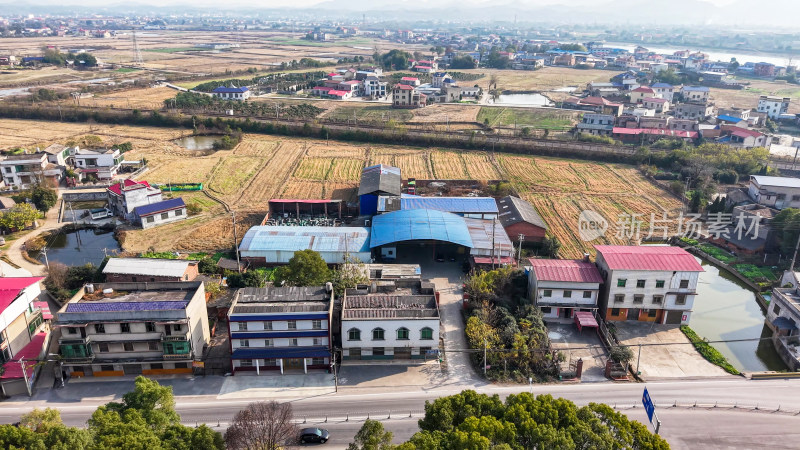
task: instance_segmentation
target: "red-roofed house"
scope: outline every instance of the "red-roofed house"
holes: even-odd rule
[[[335,99],[343,100],[351,97],[353,92],[341,90],[331,90],[327,92],[327,97]]]
[[[328,94],[331,90],[336,90],[332,87],[328,86],[315,86],[311,91],[311,95],[320,96],[324,96]]]
[[[564,107],[583,110],[588,110],[603,114],[613,114],[614,116],[618,116],[622,113],[623,105],[619,103],[612,102],[602,97],[592,96],[582,98],[570,97],[563,102]]]
[[[33,360],[40,355],[43,341],[38,341],[38,348],[34,339],[41,330],[44,321],[42,309],[33,304],[41,292],[40,283],[43,277],[1,277],[0,282],[0,362],[5,368],[5,372],[0,378],[4,395],[14,395],[20,393],[20,386],[23,392],[27,392],[24,383],[17,387],[7,383],[22,377],[21,367],[19,363],[13,361],[34,352]]]
[[[392,93],[392,106],[395,108],[417,108],[426,106],[427,97],[415,90],[412,86],[402,84],[398,84],[394,86]]]
[[[162,201],[162,197],[161,190],[151,187],[147,181],[135,181],[128,179],[113,184],[107,188],[110,209],[118,216],[128,219],[130,219],[133,212],[136,207],[155,203]]]
[[[399,84],[407,85],[412,86],[418,86],[420,85],[420,81],[418,78],[414,77],[402,77],[399,82]]]
[[[704,271],[694,256],[679,247],[665,246],[627,246],[597,245],[596,265],[604,279],[604,288],[600,300],[600,311],[606,320],[629,320],[654,322],[662,324],[689,324],[693,303],[696,296],[699,273]]]
[[[652,98],[657,96],[654,90],[647,86],[641,86],[631,91],[630,96],[630,103],[640,103],[646,98]]]
[[[600,289],[603,280],[596,266],[587,260],[530,259],[529,263],[532,268],[528,276],[529,298],[540,308],[545,318],[556,318],[571,319],[576,311],[594,312],[597,308]]]
[[[730,144],[746,148],[759,147],[766,147],[769,137],[757,131],[738,127],[730,127],[722,126],[723,130],[730,131]]]

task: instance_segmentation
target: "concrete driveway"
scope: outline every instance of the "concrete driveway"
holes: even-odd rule
[[[627,321],[612,322],[616,330],[616,335],[622,344],[630,346],[634,353],[634,358],[631,364],[636,369],[639,350],[639,344],[643,344],[638,369],[645,380],[664,378],[711,377],[732,376],[717,366],[710,363],[701,356],[679,328],[679,325],[663,325],[645,322]]]
[[[582,382],[598,382],[607,381],[604,372],[607,356],[594,328],[585,328],[582,332],[578,332],[577,326],[572,322],[556,323],[547,322],[548,333],[553,347],[566,355],[565,367],[571,361],[575,362],[581,358],[583,362]]]

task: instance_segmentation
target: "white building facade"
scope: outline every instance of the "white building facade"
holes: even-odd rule
[[[572,319],[575,311],[586,311],[593,312],[597,310],[597,304],[603,279],[595,265],[588,261],[574,260],[564,260],[530,259],[531,269],[528,274],[529,297],[540,310],[545,318],[553,318]]]

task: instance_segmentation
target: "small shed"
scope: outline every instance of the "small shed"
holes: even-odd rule
[[[369,245],[370,235],[370,228],[360,227],[302,226],[256,226],[249,229],[245,235],[239,247],[241,257],[256,266],[286,264],[293,256],[296,251],[310,249],[320,253],[321,257],[329,264],[336,264],[343,263],[347,257],[366,263],[371,261],[371,253]]]
[[[358,193],[359,197],[360,213],[363,215],[374,215],[377,211],[378,196],[383,195],[400,196],[402,191],[402,182],[400,169],[395,167],[380,164],[363,168]]]
[[[497,207],[499,211],[499,218],[502,225],[510,239],[515,242],[519,242],[521,234],[525,242],[541,242],[544,238],[548,229],[547,225],[532,205],[525,201],[515,196],[508,196],[497,200]]]

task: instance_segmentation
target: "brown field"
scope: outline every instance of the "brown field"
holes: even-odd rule
[[[308,139],[252,135],[245,135],[242,142],[232,151],[220,151],[206,155],[181,149],[169,141],[187,131],[147,127],[91,125],[29,121],[0,120],[0,148],[7,148],[18,142],[48,144],[92,133],[102,137],[106,142],[133,142],[134,150],[126,154],[126,159],[148,158],[150,169],[138,178],[155,182],[202,182],[211,193],[224,201],[239,214],[263,217],[269,198],[332,198],[355,202],[360,169],[365,165],[382,163],[400,167],[404,178],[431,179],[435,177],[455,179],[508,179],[519,194],[536,207],[562,245],[561,257],[579,257],[586,251],[591,253],[593,244],[630,242],[619,232],[617,224],[620,214],[639,214],[642,238],[647,235],[652,213],[658,218],[666,211],[674,218],[680,206],[679,201],[643,177],[637,169],[627,165],[598,163],[579,160],[524,156],[499,153],[410,148],[395,146],[362,146]],[[184,222],[159,227],[156,232],[125,231],[124,249],[134,251],[145,249],[192,251],[226,249],[232,241],[232,229],[221,205],[202,193],[175,194],[202,206],[202,214]],[[578,216],[583,209],[598,211],[610,224],[605,238],[587,243],[578,238]],[[242,223],[240,238],[246,229]]]
[[[726,108],[735,106],[742,108],[751,108],[756,109],[758,104],[758,99],[760,95],[772,95],[776,96],[797,98],[800,94],[800,86],[789,84],[784,81],[771,81],[741,78],[737,80],[740,81],[750,83],[745,90],[733,90],[713,88],[710,89],[710,95],[715,104],[719,108]],[[792,114],[800,113],[800,104],[794,100],[790,105],[788,112]]]
[[[497,75],[498,79],[497,86],[499,90],[526,91],[548,91],[563,87],[573,86],[583,88],[590,81],[608,81],[616,72],[596,69],[586,70],[580,70],[564,67],[549,66],[535,71],[482,69],[463,70],[463,72],[482,73],[486,75],[474,82],[469,81],[470,85],[477,84],[485,90],[488,88],[489,80],[491,75]]]
[[[164,105],[163,101],[169,98],[174,98],[178,91],[167,87],[155,87],[151,88],[134,89],[96,96],[91,98],[81,99],[81,106],[129,108],[152,109],[160,109]]]

